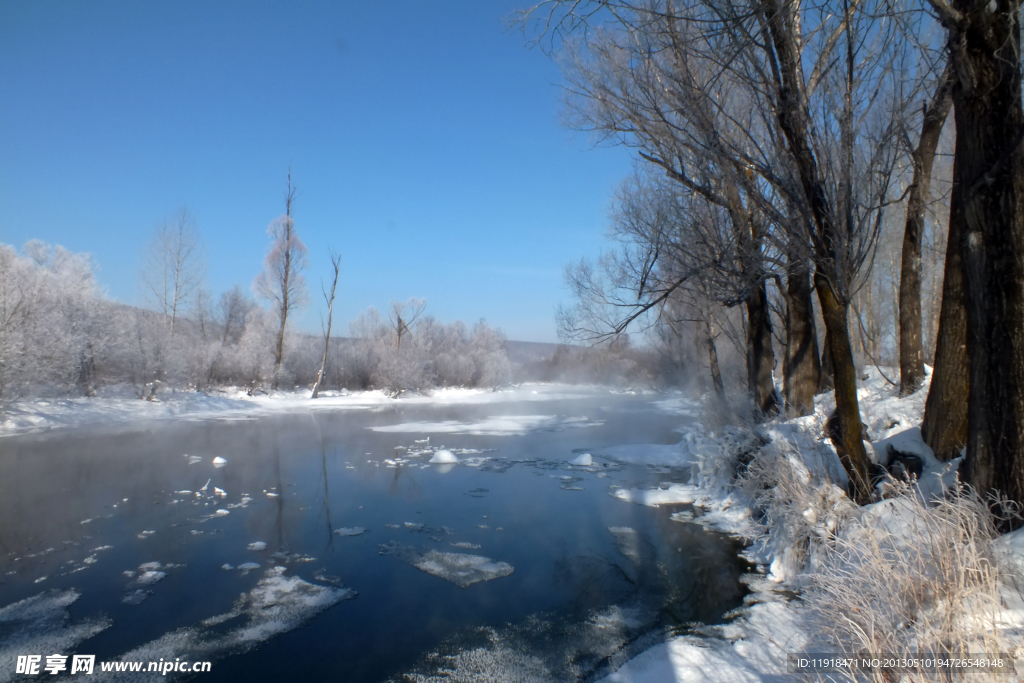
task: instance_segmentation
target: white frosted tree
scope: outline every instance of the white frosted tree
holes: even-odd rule
[[[200,290],[205,274],[206,267],[195,219],[186,207],[180,207],[172,218],[159,226],[147,246],[140,275],[143,286],[150,300],[166,319],[169,333],[173,336],[176,320]]]
[[[272,310],[277,316],[279,325],[273,349],[274,363],[272,390],[279,387],[282,363],[284,358],[285,336],[289,314],[306,303],[307,297],[305,279],[301,273],[308,265],[306,257],[307,249],[297,235],[292,216],[292,207],[295,196],[295,189],[292,185],[289,171],[285,198],[286,212],[270,224],[267,231],[271,241],[270,249],[266,257],[264,269],[254,280],[253,289],[258,296],[270,302]]]

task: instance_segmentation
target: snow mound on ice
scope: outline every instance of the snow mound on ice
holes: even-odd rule
[[[571,461],[571,464],[579,466],[583,466],[588,467],[593,465],[593,459],[590,453],[584,453],[579,456]]]
[[[458,458],[450,451],[446,449],[442,449],[437,451],[429,461],[431,464],[453,464],[459,462]]]

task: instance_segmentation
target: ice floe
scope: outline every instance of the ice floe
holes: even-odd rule
[[[334,530],[333,534],[340,536],[355,536],[360,535],[366,532],[366,529],[362,527],[342,527]]]
[[[664,488],[648,489],[613,489],[610,494],[622,500],[654,507],[664,504],[688,504],[694,502],[698,494],[698,490],[694,486],[681,484],[671,484]]]
[[[285,567],[270,568],[251,591],[243,594],[229,611],[206,619],[195,625],[171,631],[152,641],[123,654],[118,659],[125,661],[173,661],[178,658],[190,661],[215,661],[231,655],[247,652],[276,636],[299,627],[317,614],[356,594],[348,588],[313,584],[294,576],[285,576]],[[158,672],[124,674],[100,675],[97,680],[162,681],[175,678],[174,672],[165,677]],[[50,646],[18,650],[37,652],[64,651],[68,649]],[[6,672],[0,669],[0,678]]]
[[[265,550],[267,545],[266,542],[261,541],[258,541],[247,544],[247,549],[251,551],[260,551]]]
[[[98,634],[110,626],[112,622],[107,617],[95,617],[73,622],[67,608],[80,597],[79,591],[71,590],[45,592],[8,605],[0,609],[0,683],[7,683],[15,679],[15,662],[17,655],[32,654],[68,653],[74,651],[81,642]]]
[[[222,457],[218,456],[211,461],[215,468],[221,468],[227,464],[227,460]]]
[[[507,576],[513,573],[514,569],[511,565],[485,557],[461,553],[441,552],[434,550],[424,552],[412,547],[393,542],[381,546],[381,553],[393,556],[427,573],[449,581],[460,587],[465,588],[477,583]]]

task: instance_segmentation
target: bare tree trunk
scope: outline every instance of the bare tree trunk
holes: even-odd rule
[[[814,318],[810,275],[807,263],[798,256],[791,253],[787,267],[787,341],[783,371],[784,379],[784,391],[788,413],[796,416],[811,415],[814,410],[814,400],[821,372]]]
[[[960,242],[962,219],[962,196],[954,188],[950,203],[950,216],[942,290],[940,314],[933,373],[922,425],[922,437],[940,460],[949,460],[958,456],[967,443],[968,422],[967,418],[970,389],[966,344],[967,320]],[[954,162],[954,179],[959,175]]]
[[[827,279],[816,273],[815,284],[827,330],[828,352],[833,361],[836,408],[834,429],[831,435],[838,455],[849,475],[853,486],[853,496],[860,505],[870,502],[871,489],[857,396],[856,375],[851,342],[848,329],[848,305],[842,303],[835,295]]]
[[[779,408],[773,380],[774,354],[772,346],[772,333],[766,283],[763,279],[752,291],[746,302],[748,322],[747,331],[747,364],[748,390],[753,398],[756,416],[761,419],[776,414]]]
[[[968,480],[983,494],[998,491],[1018,502],[1024,502],[1024,150],[1020,145],[1024,132],[1021,78],[1019,4],[1000,0],[991,8],[977,0],[961,0],[953,5],[962,14],[959,30],[951,31],[950,44],[959,80],[953,88],[957,129],[955,191],[962,194],[960,247],[966,286],[967,329],[970,387],[966,468]]]
[[[925,225],[925,210],[930,190],[932,170],[939,138],[951,105],[952,71],[948,65],[924,114],[918,146],[913,152],[914,174],[909,190],[905,228],[902,249],[899,294],[900,396],[908,395],[920,389],[925,377],[922,335],[921,284],[922,269],[921,262],[922,238]]]
[[[764,21],[775,51],[777,71],[778,107],[776,115],[781,129],[786,138],[813,221],[813,241],[817,267],[814,279],[827,332],[827,341],[833,366],[837,412],[837,427],[842,436],[835,443],[837,452],[847,470],[854,488],[854,498],[860,503],[868,502],[871,491],[867,471],[867,456],[863,442],[855,373],[847,316],[849,300],[841,297],[821,268],[828,265],[837,281],[841,275],[852,281],[852,273],[839,272],[841,259],[834,249],[843,243],[842,229],[848,232],[854,229],[850,215],[851,199],[847,198],[845,225],[841,227],[832,211],[817,160],[809,143],[809,110],[802,80],[802,68],[796,35],[798,21],[792,16],[792,8],[783,9],[776,0],[766,0]],[[852,116],[852,108],[847,106],[846,119]],[[852,150],[852,140],[843,143]]]
[[[329,296],[325,290],[323,294],[328,306],[328,313],[327,322],[324,334],[324,350],[321,364],[315,384],[313,388],[311,398],[314,399],[318,398],[319,392],[324,380],[327,359],[328,355],[332,323],[333,307],[340,266],[340,258],[332,252],[331,259],[334,272],[331,290]]]
[[[706,320],[704,321],[705,331],[705,340],[708,352],[710,371],[715,391],[717,396],[722,402],[726,402],[726,397],[718,360],[717,349],[715,344],[713,326]]]
[[[829,392],[835,388],[833,363],[830,348],[830,342],[827,329],[826,329],[820,364],[820,372],[818,380],[817,393],[820,394]]]

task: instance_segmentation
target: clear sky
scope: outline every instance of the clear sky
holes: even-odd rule
[[[197,220],[209,264],[206,287],[215,298],[237,283],[248,290],[267,250],[266,226],[284,210],[285,176],[290,165],[298,193],[293,214],[312,263],[306,273],[314,303],[319,303],[319,281],[327,275],[329,246],[343,256],[336,321],[344,331],[361,310],[414,296],[428,299],[427,311],[443,321],[487,319],[515,340],[556,341],[553,307],[568,296],[562,281],[563,265],[601,250],[611,192],[631,168],[628,154],[620,148],[594,147],[592,138],[561,126],[561,71],[546,55],[525,47],[522,33],[505,29],[502,19],[533,0],[394,0],[387,2],[96,0],[0,0],[0,241],[18,246],[34,238],[93,254],[105,292],[123,302],[142,303],[137,280],[142,251],[158,224],[185,204]],[[300,329],[318,330],[321,306],[312,305],[297,320]]]

